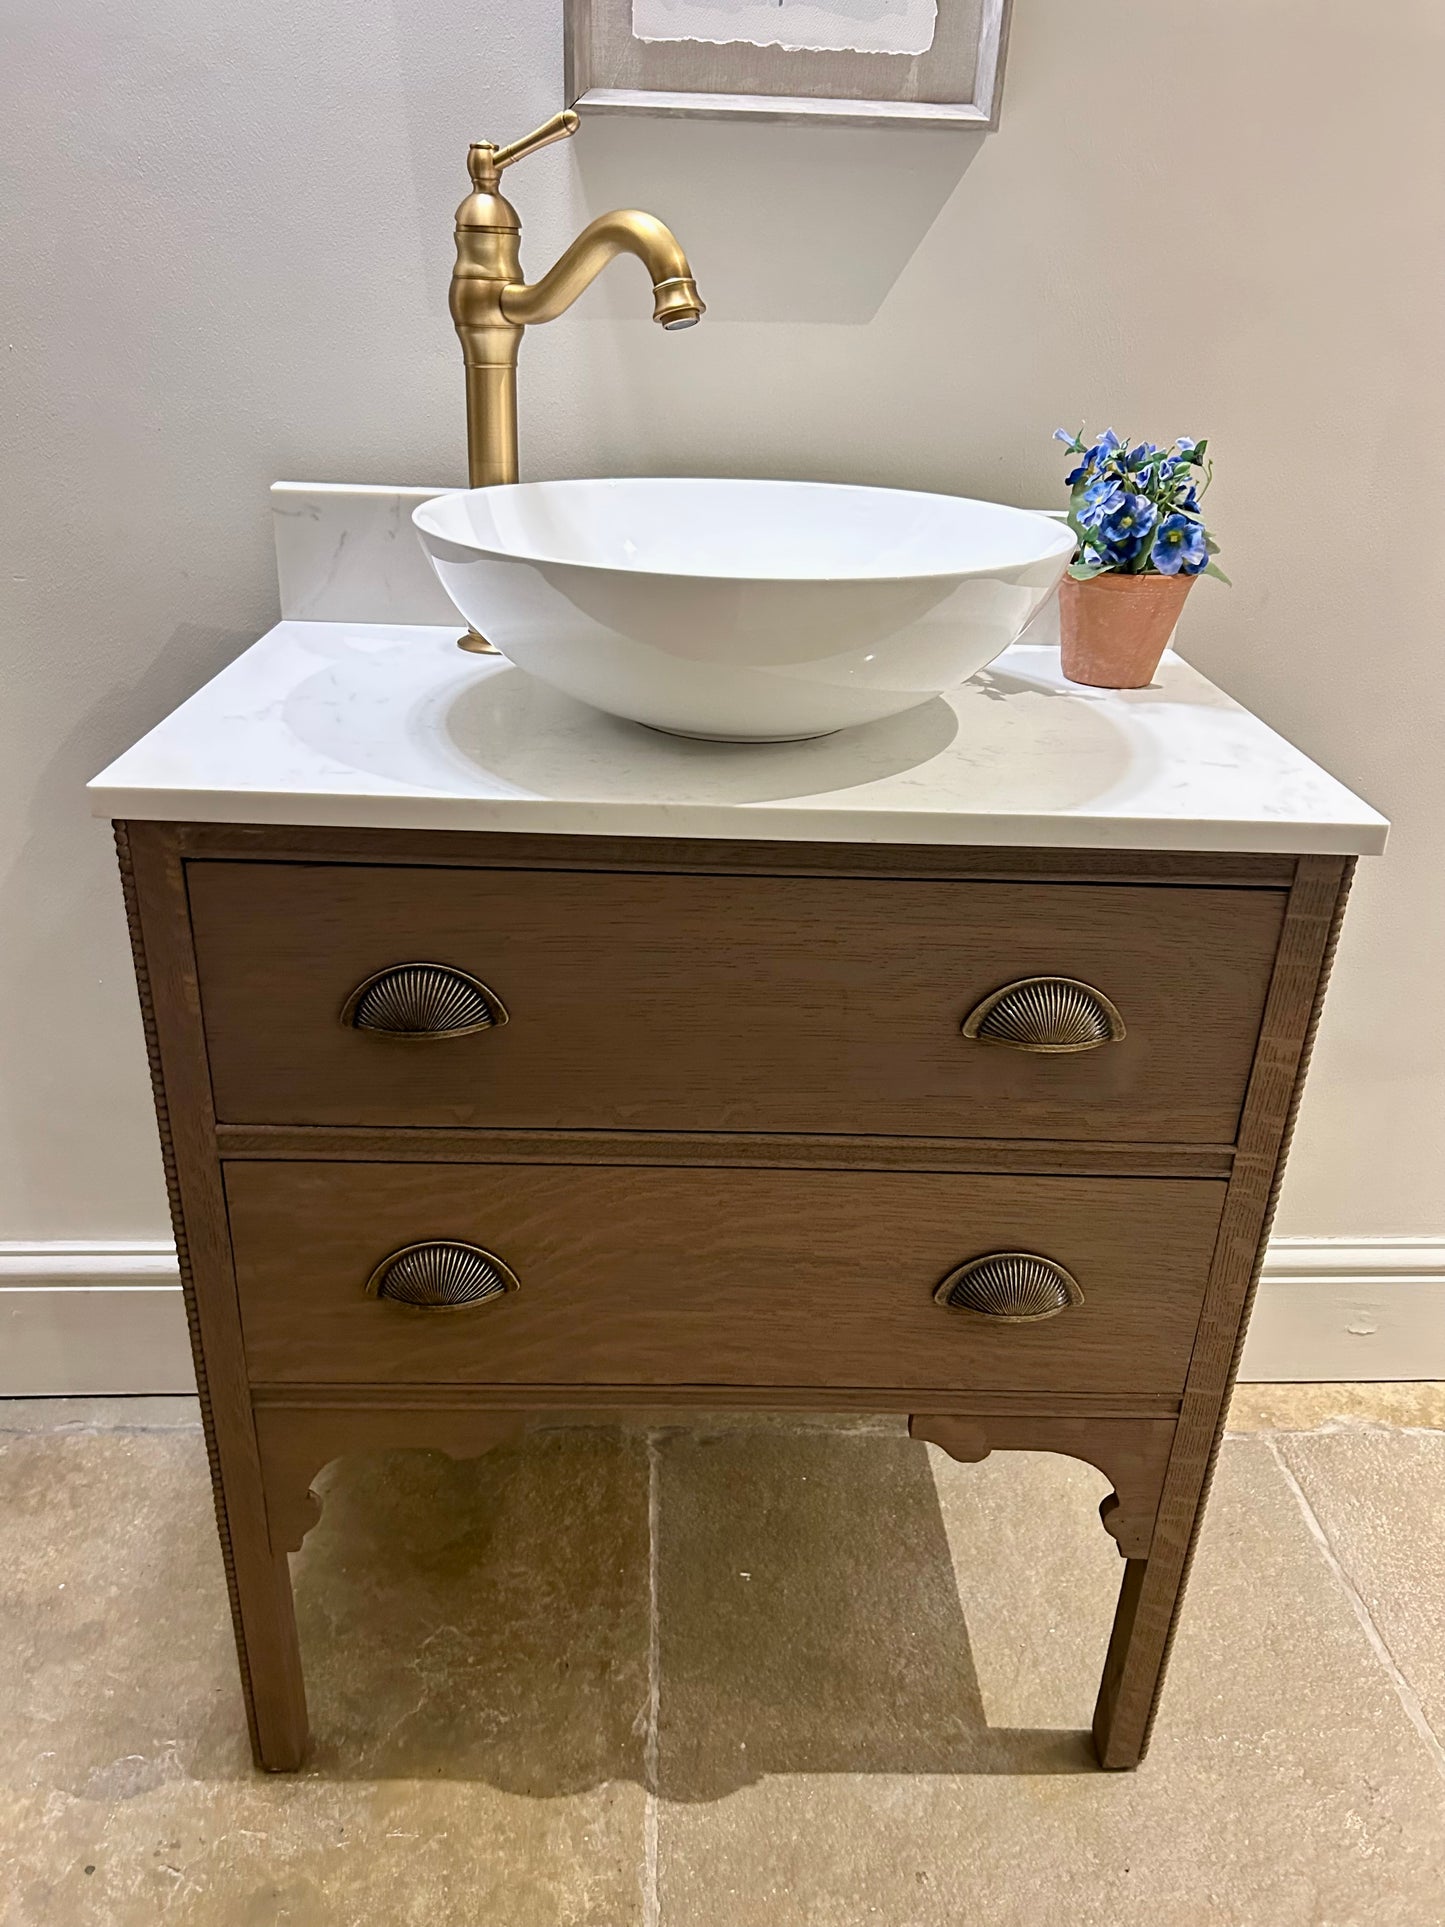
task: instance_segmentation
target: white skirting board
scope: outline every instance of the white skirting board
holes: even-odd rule
[[[174,1245],[158,1241],[0,1242],[0,1396],[98,1395],[191,1392],[195,1387]]]
[[[194,1389],[174,1248],[165,1241],[53,1242],[0,1242],[0,1396],[160,1394]],[[1240,1375],[1251,1382],[1445,1379],[1445,1237],[1425,1240],[1281,1239],[1271,1246]]]

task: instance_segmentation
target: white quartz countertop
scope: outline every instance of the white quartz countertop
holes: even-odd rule
[[[552,691],[505,662],[457,650],[458,627],[284,620],[98,776],[89,787],[95,812],[103,817],[291,825],[1084,848],[1373,854],[1384,848],[1386,819],[1172,653],[1150,688],[1132,692],[1084,690],[1062,680],[1056,646],[1032,638],[1016,645],[965,686],[906,715],[800,745],[731,745],[675,739],[599,713]]]

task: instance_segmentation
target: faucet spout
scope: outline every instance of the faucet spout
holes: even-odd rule
[[[686,256],[668,226],[647,213],[620,209],[592,221],[535,285],[521,280],[519,215],[500,190],[501,172],[529,154],[577,132],[578,113],[568,108],[522,139],[502,148],[491,142],[472,143],[467,160],[472,190],[456,210],[456,261],[450,288],[450,311],[462,345],[465,374],[469,486],[476,488],[511,485],[518,481],[516,374],[519,347],[525,327],[561,316],[617,253],[631,253],[641,261],[653,282],[654,320],[669,330],[692,326],[705,312]],[[461,646],[484,654],[491,646],[470,629]]]
[[[580,233],[546,274],[534,284],[512,283],[503,288],[500,299],[501,314],[507,322],[518,328],[554,320],[570,307],[614,257],[629,252],[641,261],[653,282],[655,322],[670,330],[691,326],[705,313],[686,255],[668,227],[652,215],[636,210],[617,210],[598,217]]]

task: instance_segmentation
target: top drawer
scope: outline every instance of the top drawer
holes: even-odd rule
[[[233,1123],[805,1132],[1228,1143],[1234,1137],[1284,909],[1283,891],[1238,888],[704,876],[193,861],[187,873],[217,1117]],[[984,997],[1016,979],[1047,975],[1083,980],[1117,1007],[1125,1038],[1076,1054],[1042,1055],[964,1037],[963,1022]],[[510,1021],[465,1035],[414,1041],[344,1023],[349,998],[373,974],[415,960],[470,972],[499,999]]]

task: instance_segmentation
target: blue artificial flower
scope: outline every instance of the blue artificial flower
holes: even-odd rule
[[[1079,539],[1078,559],[1092,570],[1157,571],[1170,575],[1193,575],[1211,568],[1213,544],[1204,528],[1199,499],[1208,479],[1207,441],[1182,437],[1165,447],[1144,440],[1130,447],[1110,427],[1086,447],[1082,428],[1075,434],[1060,428],[1054,432],[1074,460],[1066,480],[1071,493],[1070,521]]]
[[[1144,547],[1157,520],[1157,510],[1145,496],[1128,493],[1099,528],[1099,534],[1119,563],[1132,561]]]
[[[1156,570],[1163,574],[1196,574],[1208,567],[1209,557],[1204,529],[1201,524],[1182,513],[1175,513],[1166,517],[1159,526],[1153,540],[1151,559]]]
[[[1095,528],[1124,504],[1125,491],[1113,477],[1105,475],[1094,479],[1083,492],[1078,511],[1078,522],[1082,527]]]
[[[1080,463],[1065,476],[1066,485],[1071,487],[1085,477],[1089,471],[1092,451],[1082,451]],[[1079,453],[1082,436],[1060,428],[1054,431],[1054,439],[1061,442],[1073,452]]]

